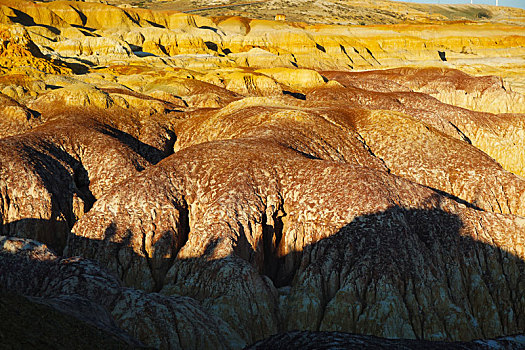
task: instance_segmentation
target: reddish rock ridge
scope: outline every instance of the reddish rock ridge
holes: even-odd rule
[[[368,73],[351,73],[341,72],[327,74],[346,86],[337,88],[320,88],[308,95],[310,101],[339,101],[346,104],[350,103],[369,109],[386,109],[407,114],[453,137],[466,140],[501,163],[506,169],[523,177],[525,169],[522,136],[525,132],[523,114],[496,114],[476,112],[440,102],[427,94],[438,91],[446,95],[446,90],[459,91],[478,96],[491,89],[499,89],[505,100],[511,98],[498,81],[493,77],[474,78],[454,70],[446,70],[439,74],[434,70],[422,69],[377,71]],[[501,100],[495,96],[487,97],[488,102],[483,104],[485,110],[490,110],[487,106],[496,104]],[[426,94],[406,91],[413,88],[420,89]],[[510,104],[520,106],[524,103],[520,100]],[[409,83],[411,77],[414,77],[415,82]],[[469,87],[465,92],[460,88],[466,88],[467,83]],[[422,78],[430,70],[428,78]]]
[[[505,170],[491,158],[470,144],[445,134],[422,121],[416,113],[410,115],[386,111],[362,110],[359,104],[353,105],[316,101],[312,103],[295,102],[291,100],[248,99],[233,104],[214,114],[207,113],[185,120],[176,127],[177,137],[176,150],[206,141],[244,137],[259,138],[275,142],[314,158],[359,164],[393,173],[404,177],[423,185],[431,187],[455,196],[485,210],[523,215],[522,206],[525,184],[521,178]],[[318,96],[315,90],[312,96]]]
[[[48,244],[59,251],[64,248],[69,231],[78,218],[90,209],[94,202],[115,184],[157,162],[171,152],[173,142],[168,119],[159,120],[157,116],[133,120],[132,116],[118,109],[110,111],[89,107],[81,109],[77,108],[61,108],[56,106],[51,112],[40,108],[40,120],[47,121],[44,125],[31,129],[31,132],[0,139],[0,233],[7,235],[33,238]]]
[[[520,217],[499,215],[468,208],[431,190],[387,173],[358,165],[316,159],[269,140],[248,137],[199,144],[182,150],[125,182],[97,202],[73,229],[76,236],[68,246],[68,254],[80,254],[101,261],[118,274],[126,284],[146,289],[191,296],[199,300],[232,326],[248,342],[264,337],[280,329],[342,330],[388,337],[463,340],[517,333],[523,330],[522,318],[523,238],[524,220]]]

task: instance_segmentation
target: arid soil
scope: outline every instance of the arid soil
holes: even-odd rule
[[[317,1],[300,3],[285,20],[273,20],[275,1],[230,7],[184,13],[167,6],[188,10],[230,2],[117,3],[0,1],[0,309],[0,343],[12,348],[119,348],[200,349],[352,348],[418,348],[519,349],[525,346],[525,42],[524,11],[481,6],[428,6],[400,3],[386,11],[391,2],[337,2],[341,8]],[[368,13],[370,26],[351,22]],[[333,14],[355,16],[334,20]],[[472,11],[489,11],[488,17]]]

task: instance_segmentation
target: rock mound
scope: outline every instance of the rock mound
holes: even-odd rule
[[[522,309],[521,296],[507,292],[522,290],[518,286],[523,273],[521,233],[524,223],[519,217],[501,216],[468,208],[430,190],[384,172],[355,165],[317,160],[273,142],[247,138],[201,144],[186,148],[123,185],[118,192],[108,193],[75,226],[68,254],[81,253],[103,262],[129,285],[197,298],[233,327],[249,342],[275,332],[281,319],[283,329],[343,330],[388,337],[463,340],[520,332],[523,326],[513,310]],[[505,282],[499,278],[502,268],[510,274]],[[148,210],[136,210],[150,202]],[[250,325],[254,317],[257,313],[257,325]],[[191,160],[198,156],[200,160],[198,165]],[[419,309],[433,311],[421,315]],[[487,262],[480,264],[479,255]],[[153,200],[150,193],[159,193]]]
[[[68,339],[71,343],[86,346],[83,342],[87,340],[105,342],[113,348],[118,344],[125,347],[136,348],[141,344],[137,339],[155,348],[197,349],[211,347],[221,349],[242,348],[244,343],[224,322],[205,311],[196,301],[186,297],[164,296],[121,287],[117,279],[100,268],[96,263],[78,258],[63,259],[48,251],[46,247],[33,241],[1,237],[0,242],[0,287],[11,291],[9,296],[24,306],[24,311],[28,309],[40,312],[46,312],[42,315],[58,322],[72,322],[65,328],[78,331],[76,325],[88,323],[87,328],[83,333],[88,339]],[[49,342],[54,348],[54,339],[45,334],[39,342]],[[38,305],[12,293],[19,293],[34,298]],[[56,324],[49,324],[46,328],[51,332],[59,331]]]

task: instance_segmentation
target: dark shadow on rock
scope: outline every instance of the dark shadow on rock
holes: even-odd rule
[[[171,152],[169,145],[167,147],[168,153],[145,143],[141,141],[129,134],[113,127],[108,125],[104,125],[100,127],[97,130],[116,139],[127,146],[142,157],[152,164],[156,164],[160,161],[172,153]],[[169,132],[173,141],[170,140],[170,144],[175,144],[175,136],[173,132]]]
[[[145,52],[140,50],[132,52],[138,57],[142,57],[140,58],[147,57],[158,57],[158,56],[154,54],[149,52]]]
[[[295,252],[282,256],[274,254],[285,248],[278,245],[279,239],[273,239],[277,246],[264,247],[271,255],[263,260],[275,266],[264,266],[277,287],[282,287],[287,280],[292,287],[290,301],[299,300],[305,295],[301,290],[318,290],[317,297],[322,306],[320,317],[312,325],[315,330],[336,329],[354,333],[360,327],[345,329],[337,324],[338,320],[327,317],[327,309],[340,290],[356,290],[358,294],[355,305],[341,303],[340,308],[360,308],[362,314],[366,314],[367,308],[374,309],[374,303],[387,303],[392,309],[404,304],[408,313],[406,317],[416,339],[429,339],[430,334],[424,325],[430,318],[425,315],[433,312],[442,320],[455,315],[447,313],[446,307],[467,315],[465,323],[478,322],[478,326],[467,325],[463,331],[457,331],[444,321],[445,326],[441,330],[447,339],[466,340],[515,334],[525,332],[525,291],[519,287],[519,281],[525,279],[525,262],[511,253],[467,236],[476,234],[476,228],[469,227],[470,232],[461,234],[464,224],[459,216],[437,209],[428,210],[394,207],[383,212],[357,217],[333,235],[305,247],[302,252]],[[420,299],[433,300],[438,297],[432,289],[440,286],[446,293],[444,300],[451,305],[447,307],[432,305],[426,310],[421,310]],[[283,320],[285,329],[294,329],[296,315],[292,309],[288,314],[288,319]],[[499,321],[493,321],[495,330],[489,324],[490,308],[498,309]],[[371,289],[384,294],[380,297],[366,299]],[[486,300],[487,304],[476,305],[474,300]],[[406,301],[413,296],[417,301]],[[332,314],[337,314],[332,304]],[[369,332],[378,332],[377,327]],[[394,338],[402,334],[392,334]],[[277,223],[273,230],[278,231]]]
[[[304,100],[306,100],[306,95],[302,93],[296,92],[286,91],[288,90],[283,90],[283,94],[291,96],[297,99]]]
[[[218,29],[213,27],[207,26],[201,26],[197,28],[201,29],[210,30],[214,32],[214,33],[218,33]]]
[[[444,349],[457,350],[475,350],[502,349],[510,350],[513,349],[523,349],[523,344],[518,338],[514,339],[512,337],[495,339],[487,341],[457,342],[426,341],[420,340],[379,338],[374,336],[337,332],[292,331],[275,335],[251,345],[245,348],[245,350],[330,350],[334,349],[343,350],[357,350],[361,349],[370,350],[379,350],[383,349],[400,350],[440,350]]]
[[[96,200],[89,188],[90,181],[86,170],[81,162],[54,144],[46,141],[42,141],[37,145],[32,145],[21,143],[21,151],[25,158],[30,159],[31,169],[40,180],[50,197],[50,219],[26,218],[12,222],[0,224],[0,234],[16,236],[21,234],[25,237],[43,241],[58,252],[62,252],[65,246],[68,235],[76,220],[74,212],[74,195],[83,201],[84,212],[88,211]],[[32,203],[24,203],[25,206]],[[32,184],[27,183],[28,187]]]
[[[49,193],[53,195],[53,199],[58,199],[52,203],[57,206],[57,210],[64,214],[71,229],[74,223],[74,217],[72,211],[72,196],[75,194],[82,199],[85,205],[85,212],[89,211],[96,199],[89,188],[90,182],[87,171],[80,160],[73,157],[69,154],[52,143],[47,141],[42,141],[38,148],[25,145],[22,149],[24,153],[32,160],[33,169],[38,176],[42,179],[44,185]],[[72,181],[74,186],[71,190],[64,186]],[[66,169],[67,164],[70,169]]]
[[[253,251],[248,258],[264,252],[264,267],[251,265],[255,271],[262,271],[279,287],[290,285],[291,291],[284,303],[285,307],[302,296],[301,290],[315,291],[319,298],[323,316],[311,325],[318,331],[323,327],[344,327],[344,317],[334,318],[334,322],[341,321],[341,325],[327,323],[327,308],[339,291],[357,281],[362,284],[354,286],[359,296],[354,304],[340,306],[341,310],[359,306],[363,315],[368,308],[394,300],[406,306],[409,327],[413,328],[414,338],[421,340],[430,338],[424,327],[428,314],[435,314],[444,321],[447,317],[468,314],[479,323],[479,336],[464,333],[463,337],[486,338],[516,334],[525,332],[525,291],[519,287],[525,277],[525,262],[518,257],[504,250],[469,237],[465,233],[475,234],[474,228],[466,226],[459,216],[437,209],[410,209],[394,206],[385,211],[357,217],[333,235],[308,245],[301,252],[279,255],[285,241],[286,214],[273,218],[273,226],[264,219],[262,247]],[[111,225],[106,229],[105,241],[96,241],[78,236],[69,241],[68,248],[75,246],[75,253],[82,252],[87,258],[96,259],[110,271],[129,281],[125,271],[133,266],[157,271],[157,275],[146,273],[154,289],[158,290],[167,283],[174,285],[185,284],[185,279],[191,280],[194,289],[177,288],[184,295],[200,300],[204,298],[220,300],[221,295],[208,288],[212,284],[221,283],[231,289],[244,290],[248,299],[250,288],[242,278],[232,279],[230,273],[217,273],[224,262],[224,271],[231,271],[233,261],[229,258],[209,260],[219,242],[212,242],[206,249],[206,256],[181,260],[165,259],[154,262],[134,252],[131,243],[134,233],[128,229],[122,239],[115,241],[116,226]],[[437,297],[430,290],[443,285],[445,298],[450,304],[450,310],[459,310],[457,314],[448,315],[442,306],[431,304],[428,309],[413,309],[407,301],[408,291],[418,285],[419,290],[410,292],[432,301]],[[488,330],[482,314],[493,307],[501,314],[499,329]],[[294,309],[287,313],[290,318],[281,320],[280,331],[287,331],[300,310]],[[166,272],[172,266],[185,272],[173,280],[165,280]],[[369,299],[369,290],[379,290],[386,282],[393,288],[381,290],[383,296]],[[485,292],[490,304],[477,306],[472,301]],[[449,336],[456,330],[445,327],[440,331]],[[421,306],[417,297],[412,305]],[[342,331],[355,333],[355,329],[349,328]],[[376,328],[365,332],[369,333],[378,332]],[[320,281],[319,285],[312,284],[312,281]]]
[[[208,49],[216,52],[218,51],[218,45],[216,43],[208,41],[204,42],[204,43]]]
[[[49,30],[53,33],[58,35],[60,34],[60,30],[54,27],[49,25],[39,24],[35,23],[33,18],[25,13],[15,8],[10,8],[10,10],[17,16],[13,17],[9,17],[12,22],[20,24],[24,26],[39,26],[44,27]]]
[[[75,196],[83,202],[83,213],[89,212],[96,199],[90,189],[90,180],[89,175],[81,160],[74,157],[54,143],[43,138],[35,142],[27,142],[22,138],[18,144],[23,158],[28,160],[29,169],[25,170],[34,173],[50,196],[50,217],[45,219],[28,217],[17,221],[4,223],[0,222],[0,234],[11,236],[22,234],[26,237],[42,241],[57,251],[62,252],[66,244],[67,237],[77,218],[74,212],[76,203]],[[163,151],[141,141],[127,133],[105,124],[97,123],[95,127],[102,133],[116,139],[151,164],[155,164],[166,157],[173,153],[173,146],[176,140],[176,136],[172,130],[164,130],[168,136]],[[135,168],[139,171],[145,169],[141,164],[135,164]],[[7,204],[15,198],[6,198]],[[32,184],[28,183],[24,186],[29,189]],[[14,177],[24,174],[10,174]],[[21,177],[18,182],[25,181]],[[32,203],[24,203],[25,206]]]
[[[48,300],[37,298],[28,298],[18,294],[0,289],[0,313],[4,316],[0,319],[1,349],[93,349],[94,343],[98,348],[111,349],[130,349],[145,348],[136,341],[132,339],[121,330],[84,321],[82,317],[64,312],[63,308],[50,304]],[[84,299],[72,298],[66,302],[79,302],[85,304],[90,304]],[[66,298],[62,297],[60,301],[64,303]]]
[[[15,237],[32,239],[47,244],[52,249],[60,253],[62,252],[66,244],[70,231],[67,222],[60,220],[59,214],[55,217],[48,220],[44,219],[28,218],[13,221],[2,224],[0,224],[0,235]]]
[[[380,304],[388,304],[395,310],[400,304],[406,307],[407,324],[412,330],[414,339],[428,339],[430,335],[425,327],[430,313],[442,320],[464,314],[480,325],[473,328],[467,325],[463,333],[457,333],[445,322],[440,330],[446,339],[467,340],[517,334],[525,331],[524,305],[525,293],[519,286],[525,275],[525,264],[521,259],[502,249],[471,238],[467,234],[474,234],[474,228],[466,228],[460,217],[438,209],[407,209],[395,206],[383,212],[357,217],[333,235],[306,246],[302,251],[280,256],[287,232],[283,232],[286,216],[274,217],[272,226],[264,219],[261,248],[237,256],[251,263],[252,268],[267,275],[277,288],[291,286],[291,291],[284,304],[294,308],[293,300],[299,300],[304,296],[302,290],[316,291],[322,317],[308,325],[316,330],[345,327],[344,315],[329,322],[326,315],[330,303],[342,288],[355,288],[359,296],[355,304],[345,304],[342,309],[357,307],[364,313]],[[223,259],[208,261],[219,242],[212,242],[206,249],[205,257],[165,261],[161,273],[165,273],[167,266],[186,271],[172,280],[157,276],[151,283],[157,290],[159,283],[183,286],[189,277],[198,288],[178,287],[182,294],[198,299],[222,297],[205,288],[209,284],[222,284],[248,292],[251,288],[243,278],[223,280],[228,274],[219,273]],[[431,290],[442,286],[446,306],[429,303],[428,310],[422,309],[418,297],[436,301],[437,296]],[[127,255],[116,252],[89,257],[100,258],[105,266],[117,266],[117,260],[107,261]],[[291,309],[282,321],[281,330],[292,329],[299,309]],[[493,322],[495,329],[489,329],[486,311],[491,308],[497,310],[501,320]],[[369,291],[384,287],[385,283],[390,287],[381,291],[381,297],[368,298]],[[250,248],[245,238],[239,237],[240,251]],[[472,301],[486,298],[488,305],[477,305]],[[378,335],[383,330],[371,327],[367,332]],[[396,332],[384,331],[394,337],[401,337]],[[416,301],[408,302],[406,298],[412,294]],[[232,260],[224,259],[224,264],[228,264],[230,270]],[[361,281],[362,285],[351,286],[354,281]],[[103,246],[96,246],[92,251],[100,251]],[[259,261],[263,261],[263,266],[254,266]],[[355,332],[352,327],[341,330]],[[263,251],[263,260],[256,258]],[[152,266],[150,260],[142,266]],[[223,276],[212,282],[213,276]],[[134,259],[144,259],[135,255]]]

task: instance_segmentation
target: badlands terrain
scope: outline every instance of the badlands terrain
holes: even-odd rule
[[[187,1],[97,2],[0,0],[0,349],[114,349],[133,348],[190,349],[396,348],[521,349],[525,344],[525,10],[487,6],[422,5],[381,1],[265,1],[254,3]]]

